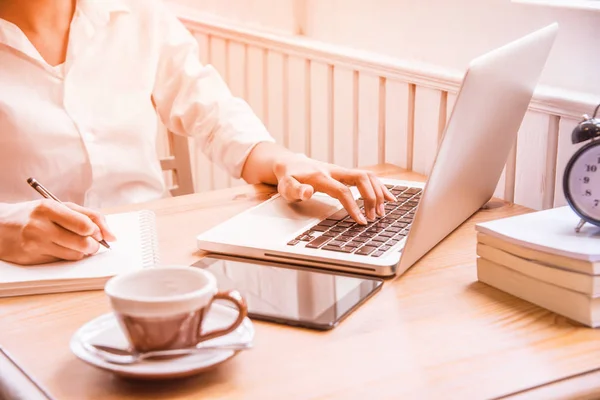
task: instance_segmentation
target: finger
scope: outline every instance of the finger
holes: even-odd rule
[[[68,230],[81,236],[91,236],[97,240],[103,240],[102,235],[98,226],[86,215],[71,209],[63,204],[50,200],[43,200],[33,213],[34,217],[48,218],[53,222]]]
[[[392,202],[397,202],[397,200],[395,196],[390,192],[386,185],[382,184],[381,185],[382,189],[386,200]]]
[[[285,199],[289,201],[295,201],[300,200],[305,201],[311,198],[314,193],[314,188],[307,184],[302,184],[294,178],[290,176],[283,176],[279,181],[278,186],[278,190],[281,195]]]
[[[370,180],[366,173],[359,171],[351,171],[347,174],[350,176],[350,180],[344,179],[340,180],[344,183],[356,185],[362,197],[364,202],[364,206],[366,217],[370,220],[375,220],[377,211],[376,208],[376,196],[374,191]]]
[[[369,172],[367,175],[374,190],[376,198],[376,205],[379,216],[384,216],[385,214],[384,202],[385,200],[384,194],[382,189],[382,185],[374,174]]]
[[[75,261],[83,259],[86,255],[84,253],[68,248],[59,245],[55,243],[50,243],[43,255],[48,256],[55,258],[64,260]]]
[[[62,247],[76,251],[85,254],[95,254],[99,249],[100,244],[90,236],[81,236],[56,224],[52,224],[51,228],[48,231],[48,235],[52,240],[53,243]]]
[[[334,178],[347,185],[356,185],[363,199],[366,217],[370,220],[374,220],[376,218],[376,214],[382,215],[377,206],[377,196],[375,190],[367,172],[358,170],[341,170],[331,174]]]
[[[115,241],[116,237],[112,231],[111,231],[109,226],[104,215],[99,212],[95,210],[84,207],[74,203],[64,203],[73,210],[88,216],[100,229],[102,237],[106,240],[111,241]]]
[[[316,179],[313,185],[317,191],[323,192],[339,200],[350,216],[359,224],[367,224],[367,221],[361,211],[353,197],[351,190],[347,186],[327,175],[323,175]]]

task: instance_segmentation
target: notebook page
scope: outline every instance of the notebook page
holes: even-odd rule
[[[151,264],[152,252],[156,251],[153,237],[154,224],[153,215],[147,211],[106,215],[107,222],[118,240],[110,243],[111,250],[100,245],[100,250],[95,254],[78,261],[61,261],[35,266],[23,266],[0,261],[0,287],[10,283],[27,282],[35,282],[47,280],[79,279],[109,277],[119,273],[139,269]]]

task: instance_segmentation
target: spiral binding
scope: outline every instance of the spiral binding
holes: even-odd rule
[[[141,239],[142,245],[142,259],[144,268],[152,267],[158,264],[160,259],[157,232],[156,227],[155,212],[148,210],[142,210],[139,215],[140,221],[140,229],[142,237]]]

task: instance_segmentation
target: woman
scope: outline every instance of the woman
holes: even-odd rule
[[[177,134],[195,136],[210,159],[234,177],[253,183],[276,184],[282,196],[291,201],[309,199],[315,191],[326,192],[339,200],[358,223],[367,223],[346,185],[356,185],[365,200],[365,215],[370,219],[383,212],[383,201],[394,198],[373,174],[319,162],[276,145],[263,125],[245,102],[233,96],[213,67],[200,65],[196,41],[175,16],[156,0],[0,0],[0,166],[0,259],[22,264],[36,264],[58,259],[77,260],[98,250],[98,240],[116,240],[103,218],[94,208],[147,201],[165,196],[166,192],[156,152],[157,115],[168,129]],[[43,199],[26,184],[29,176],[39,180],[69,207]]]

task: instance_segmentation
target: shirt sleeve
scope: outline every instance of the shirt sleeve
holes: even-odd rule
[[[198,43],[192,35],[174,14],[170,13],[165,6],[158,5],[158,31],[156,37],[160,44],[158,51],[158,67],[152,96],[158,113],[163,124],[172,132],[176,134],[191,136],[199,141],[203,153],[213,162],[227,171],[233,178],[240,178],[244,164],[249,154],[256,144],[266,141],[274,143],[274,140],[258,117],[244,100],[232,95],[227,85],[214,67],[200,63]]]

